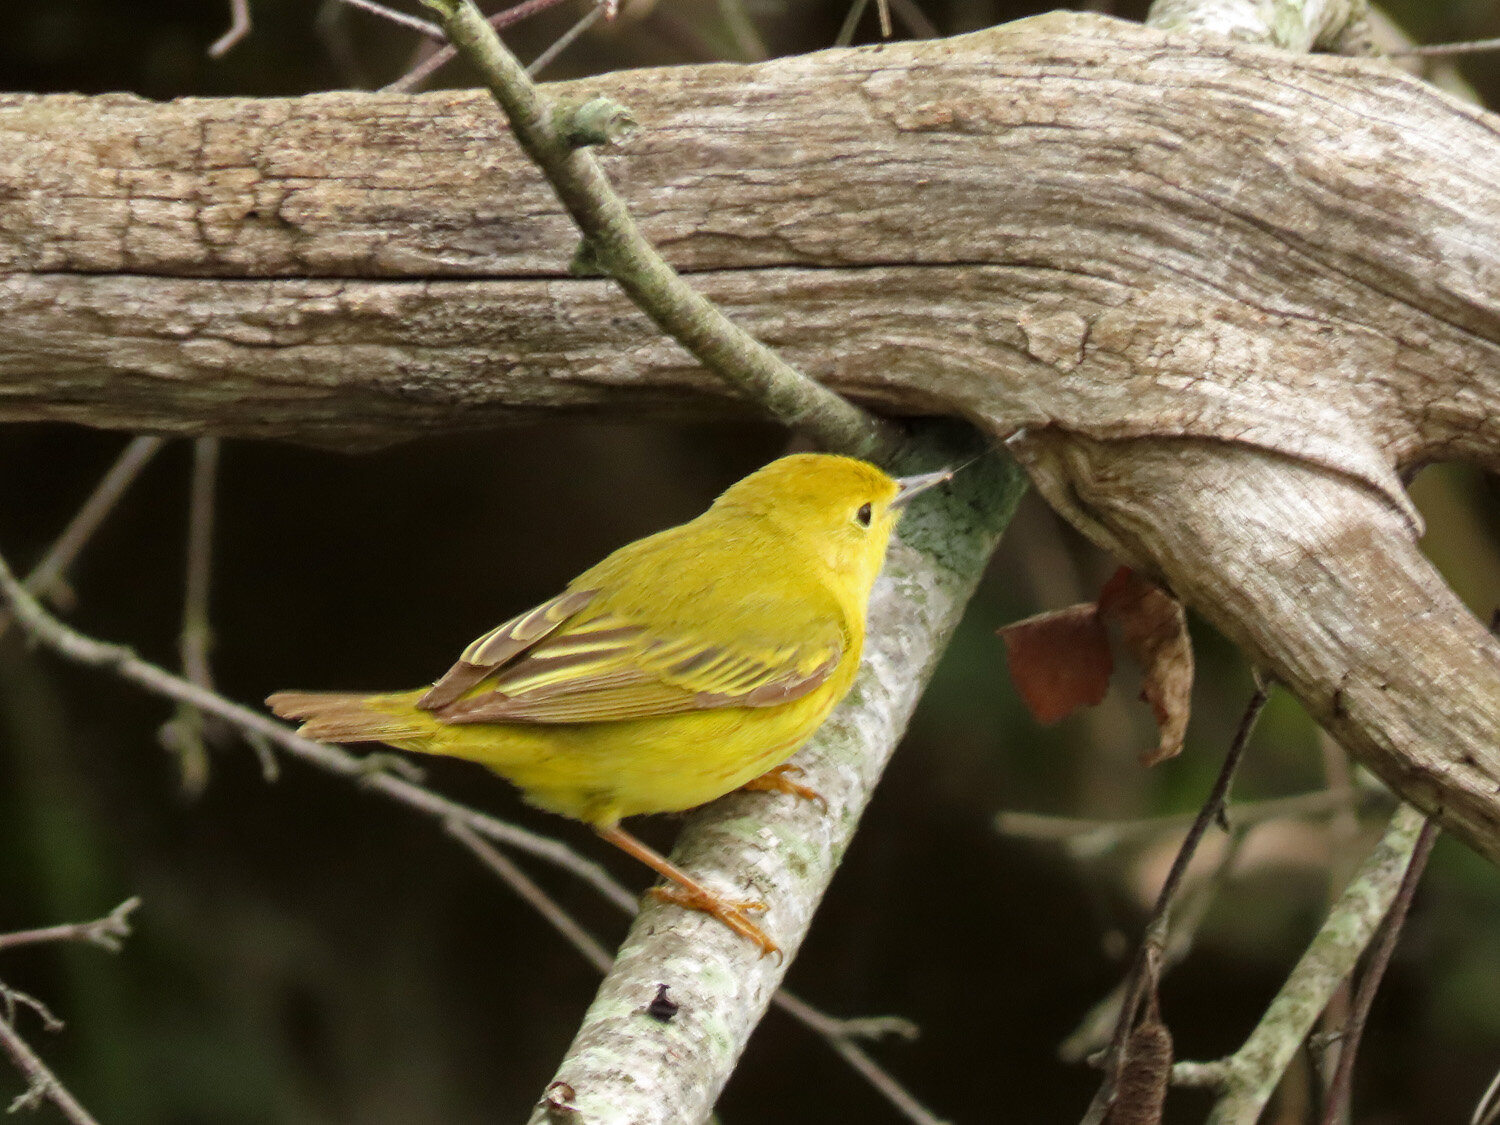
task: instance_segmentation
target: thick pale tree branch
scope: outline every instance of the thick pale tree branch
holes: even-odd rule
[[[1500,465],[1500,382],[1497,378],[1500,149],[1493,119],[1375,61],[1300,56],[1161,33],[1099,18],[1057,14],[954,40],[835,52],[770,63],[623,73],[555,88],[563,100],[604,94],[630,107],[644,128],[602,162],[651,239],[752,332],[837,389],[900,412],[961,411],[1002,433],[1051,423],[1101,439],[1172,433],[1248,442],[1336,467],[1401,498],[1391,466],[1460,455]],[[352,443],[527,417],[537,409],[701,409],[725,393],[606,283],[567,276],[576,234],[481,95],[331,95],[289,101],[0,98],[0,189],[8,199],[0,246],[2,416]]]

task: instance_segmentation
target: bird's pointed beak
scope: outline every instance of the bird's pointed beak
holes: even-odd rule
[[[897,494],[891,503],[891,509],[902,510],[917,495],[937,485],[952,479],[954,474],[953,470],[942,470],[936,472],[896,478],[899,489]]]

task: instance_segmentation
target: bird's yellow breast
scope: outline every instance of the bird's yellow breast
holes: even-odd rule
[[[786,761],[809,738],[849,688],[858,665],[857,653],[849,654],[830,678],[808,695],[777,707],[722,708],[610,723],[447,725],[432,720],[428,733],[392,741],[401,749],[464,758],[484,765],[516,785],[530,804],[596,825],[608,825],[632,815],[685,810],[718,798]],[[416,692],[370,699],[370,707],[410,720]]]

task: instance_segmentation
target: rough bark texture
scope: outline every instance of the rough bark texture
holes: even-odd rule
[[[1050,424],[1099,438],[1183,433],[1253,443],[1335,467],[1402,499],[1391,465],[1456,454],[1499,464],[1500,156],[1493,120],[1382,64],[1204,43],[1099,18],[1054,14],[952,41],[831,52],[752,67],[716,66],[618,74],[557,90],[567,98],[605,92],[630,106],[646,127],[606,162],[651,237],[752,330],[822,379],[877,404],[905,411],[962,411],[1000,433]],[[290,101],[179,101],[11,96],[0,100],[0,302],[0,416],[344,443],[529,416],[536,408],[696,408],[721,391],[605,282],[566,277],[574,233],[481,94],[333,95]]]
[[[836,387],[893,410],[961,413],[1013,443],[1048,496],[1096,538],[1158,573],[1292,687],[1358,757],[1485,854],[1500,860],[1500,652],[1415,555],[1400,471],[1442,457],[1500,467],[1500,149],[1495,120],[1377,62],[1315,57],[1169,35],[1097,17],[1057,14],[951,41],[830,52],[751,67],[715,66],[613,75],[560,90],[567,97],[605,93],[629,105],[646,128],[605,161],[653,239],[752,331]],[[478,95],[337,95],[287,102],[0,98],[0,419],[65,418],[99,425],[355,443],[527,417],[538,409],[722,408],[723,394],[604,282],[566,276],[575,239],[560,212]]]

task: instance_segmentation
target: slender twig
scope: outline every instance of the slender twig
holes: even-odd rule
[[[51,1101],[72,1125],[97,1125],[96,1121],[16,1031],[18,1005],[30,1008],[40,1017],[47,1031],[59,1031],[63,1025],[40,1000],[0,983],[0,997],[4,1002],[4,1013],[0,1015],[0,1047],[27,1079],[27,1089],[10,1103],[9,1112],[38,1108],[43,1101]],[[55,942],[83,942],[96,945],[110,952],[118,952],[124,939],[130,935],[129,915],[140,906],[140,898],[133,897],[117,905],[108,915],[95,920],[0,934],[0,951],[27,945]]]
[[[1438,44],[1418,45],[1385,51],[1386,57],[1439,57],[1500,51],[1500,38],[1487,39]]]
[[[525,69],[528,76],[534,77],[544,70],[596,22],[604,15],[605,9],[602,5],[596,5],[559,37]]]
[[[1248,1038],[1232,1056],[1212,1063],[1179,1063],[1174,1066],[1173,1081],[1193,1085],[1216,1085],[1221,1095],[1208,1120],[1208,1125],[1230,1125],[1257,1120],[1288,1066],[1338,986],[1349,976],[1396,896],[1426,817],[1412,806],[1402,804],[1395,810],[1379,842],[1370,852]]]
[[[385,87],[383,92],[409,92],[415,89],[433,73],[457,57],[458,50],[450,44],[445,43],[443,47],[415,66],[400,78]],[[562,2],[562,0],[523,0],[525,1],[488,17],[487,22],[497,30],[503,29]],[[603,10],[608,18],[613,18],[614,4],[609,0],[596,0],[596,5]]]
[[[1260,713],[1269,698],[1270,685],[1259,682],[1246,707],[1213,787],[1190,827],[1167,875],[1146,928],[1145,935],[1127,978],[1130,982],[1105,1061],[1105,1078],[1084,1119],[1085,1125],[1096,1125],[1104,1119],[1115,1092],[1125,1043],[1135,1025],[1145,991],[1146,969],[1150,959],[1158,958],[1167,938],[1171,906],[1199,843],[1210,824],[1220,821],[1233,778]]]
[[[914,37],[923,39],[939,37],[939,31],[937,27],[918,6],[914,0],[890,0],[890,6]]]
[[[64,1025],[46,1005],[35,997],[0,981],[0,1002],[3,1002],[5,1019],[14,1025],[17,1019],[17,1008],[22,1007],[31,1009],[42,1022],[44,1029],[50,1032],[63,1031]]]
[[[208,655],[212,640],[209,605],[212,570],[212,547],[220,439],[205,437],[194,440],[190,491],[184,591],[183,621],[179,639],[179,653],[185,677],[209,691],[214,689]],[[201,793],[208,780],[208,754],[205,742],[205,719],[200,710],[185,704],[180,706],[167,743],[178,756],[183,790],[191,796]]]
[[[137,437],[131,440],[47,552],[26,577],[23,586],[33,594],[59,603],[69,569],[83,549],[146,465],[163,445],[163,439],[155,437]],[[0,613],[0,636],[10,626],[9,614]]]
[[[209,603],[212,568],[212,545],[215,516],[215,498],[220,448],[218,438],[207,437],[194,440],[185,575],[184,616],[180,640],[180,653],[184,675],[204,688],[213,689],[213,684],[208,657],[211,641]]]
[[[1343,1032],[1338,1066],[1328,1092],[1322,1125],[1335,1125],[1344,1114],[1351,1100],[1353,1067],[1356,1054],[1375,996],[1389,963],[1439,829],[1437,819],[1429,817],[1421,828],[1395,898],[1384,918],[1375,944],[1370,953]]]
[[[819,1033],[840,1056],[895,1108],[916,1125],[942,1125],[943,1120],[916,1100],[862,1049],[847,1029],[849,1025],[873,1024],[905,1038],[914,1038],[916,1028],[907,1021],[889,1017],[873,1021],[846,1021],[832,1020],[784,991],[777,993],[774,1002]]]
[[[445,37],[441,28],[430,21],[398,11],[373,0],[339,0],[345,5],[365,11],[418,32],[437,41],[444,41]]]
[[[350,89],[363,90],[370,86],[359,50],[355,47],[346,18],[348,8],[339,0],[321,0],[314,23],[315,32],[337,69],[340,85]]]
[[[419,61],[398,78],[381,88],[382,93],[406,93],[415,92],[434,73],[456,57],[456,52],[449,46],[444,46],[427,55]]]
[[[868,5],[868,0],[853,0],[833,44],[836,47],[847,47],[852,43],[858,24]]]
[[[0,951],[26,945],[48,942],[64,942],[75,941],[93,944],[113,953],[121,949],[123,939],[131,934],[129,920],[131,913],[141,905],[139,897],[131,897],[118,905],[107,915],[88,922],[64,924],[28,930],[0,933]]]
[[[247,36],[251,30],[249,0],[230,0],[231,25],[227,31],[208,48],[207,54],[213,58],[220,58]]]
[[[1329,794],[1342,799],[1342,804],[1329,819],[1326,826],[1329,850],[1327,907],[1331,909],[1338,896],[1351,877],[1360,857],[1351,846],[1358,838],[1360,824],[1357,809],[1358,796],[1355,788],[1353,767],[1345,750],[1331,735],[1324,731],[1319,734],[1318,742]],[[1343,1045],[1338,1030],[1346,1025],[1350,1010],[1350,988],[1347,982],[1334,993],[1320,1019],[1321,1034],[1315,1040],[1327,1044],[1327,1049],[1317,1057],[1315,1067],[1320,1097],[1326,1098],[1337,1068]],[[1348,1125],[1347,1118],[1341,1118],[1334,1125]]]
[[[745,8],[744,0],[717,0],[718,11],[733,41],[742,61],[751,62],[763,61],[769,57],[769,52],[762,37]]]
[[[25,1092],[12,1101],[8,1111],[14,1112],[24,1108],[37,1108],[43,1100],[50,1101],[72,1125],[98,1125],[96,1120],[71,1093],[19,1035],[8,1019],[0,1017],[0,1046],[25,1077],[28,1085]]]
[[[1184,960],[1190,954],[1197,934],[1220,890],[1229,880],[1249,833],[1248,825],[1236,820],[1228,845],[1223,851],[1212,873],[1188,892],[1182,905],[1173,911],[1166,940],[1160,954],[1157,972],[1160,977]],[[1089,1011],[1076,1028],[1058,1047],[1058,1057],[1065,1062],[1082,1062],[1108,1042],[1117,1026],[1132,980],[1127,977]]]
[[[613,960],[609,952],[555,901],[533,881],[510,859],[479,836],[463,821],[451,820],[445,823],[445,829],[541,916],[601,974],[607,972]]]
[[[1087,859],[1105,855],[1119,848],[1138,846],[1192,824],[1197,812],[1123,820],[1101,820],[1058,816],[1021,811],[1006,811],[995,815],[994,828],[999,835],[1025,840],[1063,845],[1076,858]],[[1357,785],[1351,794],[1323,789],[1278,798],[1234,803],[1226,807],[1226,816],[1237,830],[1280,819],[1309,818],[1342,814],[1352,802],[1389,800],[1388,791],[1376,785]]]
[[[1500,1098],[1496,1098],[1500,1091],[1500,1073],[1497,1073],[1477,1104],[1470,1121],[1470,1125],[1492,1125],[1500,1116]]]
[[[618,283],[641,310],[713,372],[784,424],[808,432],[822,447],[875,460],[888,460],[900,446],[900,432],[802,374],[734,323],[675,272],[640,231],[622,200],[612,189],[591,152],[569,141],[569,128],[469,0],[423,0],[440,15],[451,42],[477,68],[509,120],[515,137],[544,174],[583,235],[587,260]]]

